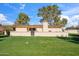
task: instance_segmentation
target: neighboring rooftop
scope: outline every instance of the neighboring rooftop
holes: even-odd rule
[[[79,29],[79,26],[73,27],[74,26],[66,28],[66,30],[70,29],[69,30],[75,29]]]
[[[3,32],[5,30],[3,26],[0,26],[0,32]]]

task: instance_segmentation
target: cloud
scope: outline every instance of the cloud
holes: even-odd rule
[[[76,8],[72,8],[68,10],[64,11],[62,11],[63,16],[64,15],[66,15],[70,16],[79,14],[79,7],[74,7]]]
[[[79,15],[74,15],[76,16],[72,17],[72,19],[79,20]]]
[[[79,15],[75,15],[71,17],[71,20],[73,24],[73,26],[75,26],[79,25]]]
[[[4,5],[9,7],[14,10],[18,10],[18,9],[10,4],[4,4]]]
[[[18,5],[20,6],[18,8],[10,4],[4,4],[4,5],[9,7],[10,8],[14,10],[17,10],[18,12],[24,9],[26,5],[27,4],[22,3]]]
[[[7,17],[2,14],[0,14],[0,21],[6,21],[7,19],[5,18]]]
[[[67,18],[65,19],[69,20],[69,17],[64,15],[61,15],[61,19],[63,18]]]
[[[5,4],[3,5],[7,6],[12,9],[16,11],[16,9],[18,13],[19,12],[25,8],[26,4],[22,3],[18,5],[20,6],[17,8],[17,7],[10,4]]]
[[[23,10],[25,8],[26,4],[20,4],[20,10]]]
[[[71,17],[63,15],[61,15],[61,19],[64,18],[66,18],[68,21],[66,27],[75,26],[77,26],[79,23],[79,15],[74,15]]]
[[[64,27],[71,27],[68,25],[72,23],[69,17],[65,15],[61,15],[60,17],[62,18],[60,19],[64,18],[68,19],[66,20],[68,21],[66,26]]]
[[[65,26],[70,27],[70,26],[76,26],[79,25],[79,7],[71,8],[72,9],[66,10],[66,11],[62,11],[62,14],[63,16],[62,17],[66,17],[68,19],[68,22],[67,25]],[[65,15],[65,16],[64,16]]]
[[[13,25],[13,22],[7,20],[7,16],[3,15],[5,14],[0,13],[0,24],[5,25]]]
[[[64,18],[66,18],[68,22],[66,23],[70,24],[72,21],[70,17],[65,15],[61,15],[61,19]]]

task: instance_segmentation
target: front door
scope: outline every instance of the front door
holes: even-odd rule
[[[31,36],[34,36],[35,32],[35,30],[37,29],[33,28],[28,29],[31,31]]]

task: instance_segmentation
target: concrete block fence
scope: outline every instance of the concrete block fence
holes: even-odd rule
[[[34,36],[42,36],[55,37],[68,37],[68,33],[66,32],[36,32],[35,31]],[[11,31],[10,34],[10,36],[32,36],[30,30],[29,32],[23,31]]]
[[[35,32],[35,36],[45,36],[58,37],[68,37],[68,33],[64,32]]]
[[[22,31],[11,31],[10,34],[10,36],[31,36],[30,32]]]

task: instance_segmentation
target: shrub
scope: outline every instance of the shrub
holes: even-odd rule
[[[4,32],[0,32],[0,35],[4,35]]]
[[[7,36],[10,36],[10,31],[8,30],[6,30]]]

